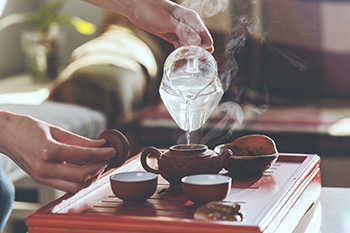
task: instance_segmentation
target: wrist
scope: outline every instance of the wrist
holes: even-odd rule
[[[115,0],[116,9],[114,10],[118,13],[122,14],[130,19],[133,18],[133,11],[135,7],[135,4],[139,4],[133,0]]]
[[[108,11],[121,14],[129,18],[132,17],[133,13],[134,4],[136,4],[138,3],[134,1],[136,0],[97,0],[99,1],[93,0],[80,0],[102,8]]]
[[[7,129],[11,120],[11,114],[7,112],[3,111],[0,111],[0,153],[1,151],[3,153],[5,150],[6,141],[5,143],[6,138],[6,135],[8,130]]]
[[[15,123],[16,119],[16,115],[12,113],[4,111],[0,111],[0,152],[6,154],[7,154],[8,143],[10,143],[11,139],[11,133],[19,129],[13,129],[13,127],[11,127],[17,123]]]

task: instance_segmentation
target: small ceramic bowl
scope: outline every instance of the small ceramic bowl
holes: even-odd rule
[[[137,202],[144,201],[153,195],[156,189],[157,185],[157,180],[158,176],[156,174],[147,172],[139,171],[133,172],[124,172],[115,174],[110,177],[110,182],[113,193],[119,198],[125,201],[135,201]]]
[[[232,178],[227,176],[212,174],[202,174],[198,175],[194,175],[188,176],[182,178],[182,186],[184,194],[188,199],[195,203],[201,204],[213,201],[220,201],[226,198],[231,188]]]
[[[230,173],[234,175],[260,174],[266,170],[271,167],[278,158],[278,152],[274,152],[276,153],[265,155],[249,156],[231,155],[225,167],[224,168]],[[216,147],[215,146],[214,151],[217,153],[221,153],[221,152],[225,146],[226,145],[220,145]]]

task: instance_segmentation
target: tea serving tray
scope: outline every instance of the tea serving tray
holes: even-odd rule
[[[181,192],[167,192],[169,184],[159,176],[157,191],[147,202],[140,203],[130,202],[124,202],[113,195],[110,186],[109,179],[110,175],[120,172],[129,171],[142,171],[143,169],[138,155],[128,160],[123,166],[105,173],[97,182],[75,194],[67,194],[31,214],[26,220],[29,233],[70,232],[88,233],[103,232],[109,233],[116,232],[205,232],[209,233],[238,232],[291,232],[311,206],[317,201],[320,195],[321,187],[320,169],[319,167],[320,159],[318,155],[310,154],[281,154],[273,166],[261,175],[257,176],[232,177],[232,187],[229,195],[224,201],[240,203],[243,216],[243,221],[215,221],[194,219],[194,212],[199,206],[187,200]]]

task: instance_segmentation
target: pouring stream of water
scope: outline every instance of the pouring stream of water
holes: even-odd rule
[[[191,144],[190,136],[191,132],[197,130],[204,124],[219,102],[223,94],[223,90],[220,81],[217,76],[217,66],[213,57],[204,49],[194,46],[190,46],[177,49],[170,55],[165,63],[163,77],[159,91],[162,99],[168,111],[180,128],[186,132],[187,145]]]

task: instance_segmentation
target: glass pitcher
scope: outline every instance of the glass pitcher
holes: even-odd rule
[[[177,49],[170,54],[166,60],[164,66],[164,72],[159,90],[161,98],[170,114],[179,127],[184,131],[191,132],[200,128],[207,120],[214,110],[217,105],[220,101],[223,94],[223,89],[217,74],[217,65],[215,60],[211,54],[204,49],[196,46],[185,46]]]

